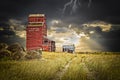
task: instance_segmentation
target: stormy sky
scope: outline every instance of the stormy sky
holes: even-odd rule
[[[120,51],[120,42],[119,44],[120,38],[120,11],[119,0],[2,0],[0,4],[0,41],[3,42],[11,43],[15,41],[17,42],[21,42],[21,41],[25,43],[25,28],[27,24],[27,18],[29,14],[37,13],[41,13],[46,14],[47,20],[48,34],[48,38],[55,40],[57,46],[61,46],[64,44],[75,44],[77,50],[82,51]]]

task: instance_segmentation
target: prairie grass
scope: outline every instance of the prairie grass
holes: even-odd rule
[[[85,68],[84,63],[81,62],[81,56],[79,59],[78,57],[72,61],[68,69],[67,71],[66,69],[66,72],[62,78],[60,79],[63,80],[87,80],[87,72]]]
[[[120,73],[119,75],[120,71],[120,55],[118,54],[113,55],[115,54],[105,55],[105,54],[91,55],[93,54],[89,55],[86,55],[86,57],[84,61],[89,70],[92,72],[96,80],[120,80]]]
[[[71,62],[73,63],[70,64],[70,66],[62,78],[62,80],[120,80],[120,55],[118,54],[109,54],[111,55],[107,54],[77,54],[77,56],[75,60]]]
[[[57,71],[60,71],[64,66],[67,62],[68,61],[72,58],[72,55],[70,54],[66,54],[62,53],[61,55],[58,53],[50,53],[44,52],[43,55],[43,59],[39,60],[22,61],[8,61],[0,62],[0,80],[52,80],[55,76]]]
[[[63,70],[67,64],[68,64],[70,60],[71,62],[66,70],[62,75],[62,77],[57,80],[120,80],[120,55],[118,54],[82,54],[77,54],[59,53],[47,52],[43,52],[42,57],[42,59],[31,60],[25,61],[0,61],[0,80],[55,80],[57,75],[56,74]]]

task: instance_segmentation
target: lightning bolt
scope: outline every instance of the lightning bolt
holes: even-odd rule
[[[81,6],[81,4],[79,0],[78,1],[78,5]]]
[[[73,3],[72,9],[70,13],[70,14],[74,14],[72,13],[76,12],[77,8],[77,0],[75,0]]]
[[[65,4],[63,10],[62,9],[62,14],[64,14],[68,6],[69,7],[71,8],[70,14],[72,14],[76,12],[78,7],[79,6],[83,5],[80,3],[80,0],[71,0]],[[89,0],[88,5],[89,8],[92,2],[92,0]]]
[[[62,14],[63,13],[64,14],[66,10],[67,6],[68,6],[72,5],[73,1],[74,0],[71,0],[71,1],[65,4],[63,10]]]
[[[89,0],[88,5],[88,7],[90,7],[92,2],[92,0]]]

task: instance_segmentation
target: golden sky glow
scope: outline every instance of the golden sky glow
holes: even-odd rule
[[[79,28],[82,26],[84,26],[84,28],[94,28],[98,26],[100,27],[102,31],[106,31],[105,32],[110,30],[111,28],[111,24],[109,24],[105,22],[101,21],[97,21],[89,23],[87,23],[80,25],[69,24],[61,21],[62,20],[51,20],[49,23],[49,25],[47,24],[49,28],[48,28],[47,32],[48,36],[46,36],[50,39],[55,41],[56,43],[56,50],[61,51],[62,51],[62,45],[68,44],[72,45],[70,44],[75,44],[76,50],[77,51],[99,51],[103,49],[103,45],[102,47],[101,44],[96,42],[95,40],[92,40],[90,36],[92,35],[96,35],[95,34],[98,36],[96,32],[94,31],[96,30],[87,30],[87,33],[86,30],[82,29]],[[18,36],[22,38],[26,38],[26,31],[24,30],[24,26],[26,25],[22,25],[20,21],[18,20],[10,19],[9,21],[10,27],[16,34]]]
[[[76,48],[76,51],[99,51],[103,49],[101,45],[95,41],[90,38],[90,35],[96,34],[94,30],[90,30],[88,35],[87,33],[86,35],[86,31],[84,32],[85,31],[78,28],[81,26],[76,26],[72,24],[67,24],[63,22],[60,20],[52,20],[49,27],[51,28],[49,29],[48,30],[48,38],[51,39],[55,40],[56,42],[56,47],[58,48],[62,48],[62,45],[69,44],[75,44]],[[93,28],[98,26],[100,27],[102,31],[109,31],[111,28],[111,24],[106,23],[101,21],[98,22],[98,21],[94,22],[88,23],[82,25],[82,26],[89,27],[93,27]],[[77,33],[78,32],[80,33]]]

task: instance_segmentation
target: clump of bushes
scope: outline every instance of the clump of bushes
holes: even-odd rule
[[[8,46],[8,45],[4,43],[0,43],[0,51],[7,48]]]
[[[40,59],[41,58],[41,54],[42,54],[41,50],[29,50],[31,51],[27,51],[27,53],[25,57],[27,59]]]
[[[10,56],[11,56],[11,52],[8,50],[7,49],[8,45],[4,43],[0,43],[0,60],[6,60],[11,59]]]
[[[3,49],[1,50],[0,51],[0,59],[3,60],[10,60],[13,59],[9,56],[11,56],[11,52],[9,50]]]
[[[33,59],[40,59],[41,57],[41,52],[42,54],[41,50],[37,50],[25,51],[24,49],[20,44],[16,43],[13,44],[8,46],[8,45],[4,43],[0,43],[0,60],[20,60]]]
[[[9,46],[8,46],[7,50],[11,51],[12,55],[11,53],[11,56],[13,60],[18,60],[22,59],[25,55],[26,54],[24,49],[20,44],[16,43],[13,44]]]

